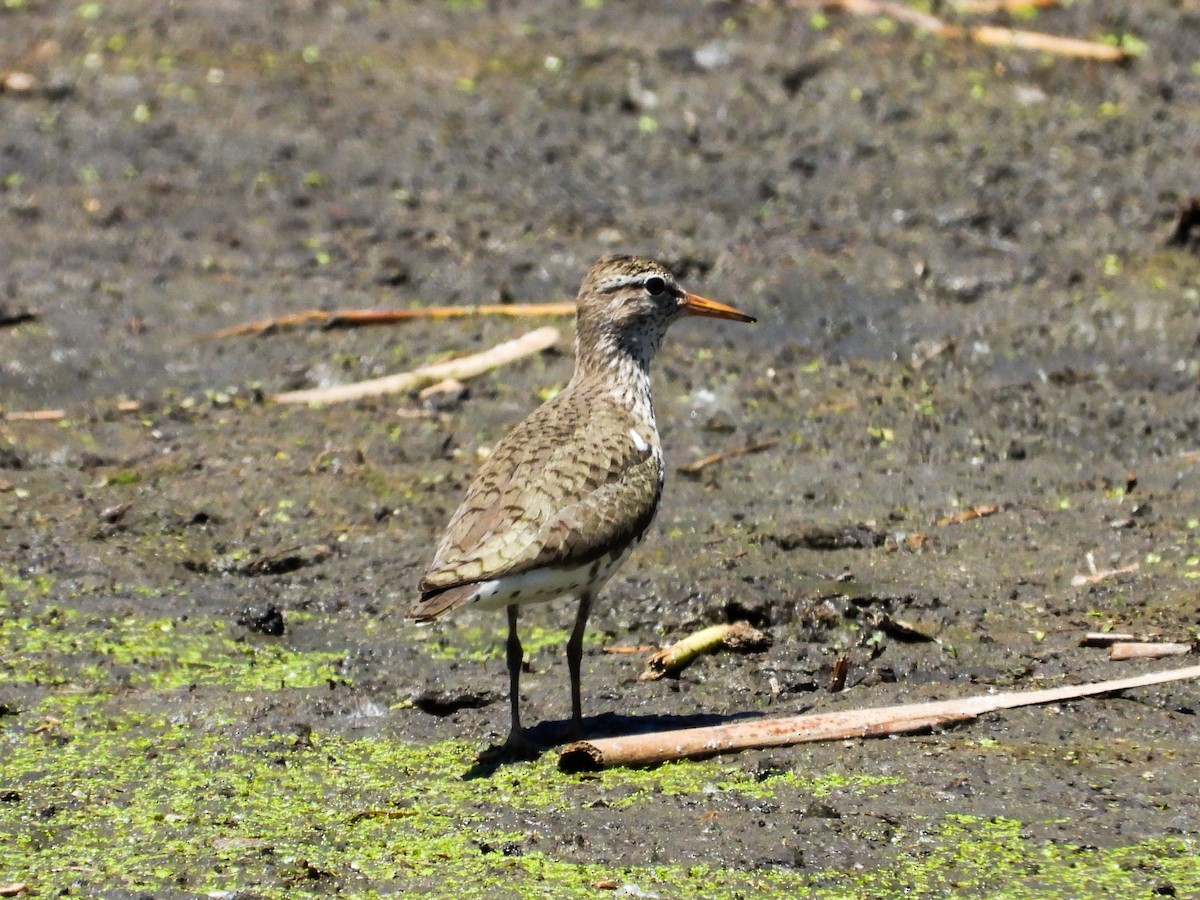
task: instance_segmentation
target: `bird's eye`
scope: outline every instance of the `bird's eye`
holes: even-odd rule
[[[664,279],[660,277],[654,276],[645,280],[644,285],[645,290],[652,296],[659,296],[663,294],[666,289],[666,284]]]

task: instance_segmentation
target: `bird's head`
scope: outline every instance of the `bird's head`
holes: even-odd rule
[[[607,256],[595,263],[583,281],[577,300],[577,347],[581,360],[590,354],[602,359],[625,353],[632,357],[643,367],[648,365],[670,324],[683,316],[700,316],[754,323],[754,318],[734,308],[688,292],[679,285],[671,272],[661,263],[637,256]]]

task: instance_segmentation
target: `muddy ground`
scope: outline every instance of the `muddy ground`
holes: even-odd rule
[[[1200,269],[1195,247],[1165,247],[1180,206],[1200,189],[1200,9],[1195,2],[1078,2],[1017,19],[1020,27],[1127,45],[1142,55],[1120,66],[919,36],[904,25],[772,3],[47,3],[27,0],[0,9],[0,258],[0,410],[65,409],[62,421],[0,420],[0,886],[23,884],[40,896],[277,897],[310,895],[633,896],[1200,896],[1200,688],[1189,682],[1004,714],[924,737],[817,745],[593,776],[559,774],[552,750],[536,761],[480,770],[472,758],[507,728],[501,616],[469,611],[423,632],[401,621],[438,534],[486,447],[571,374],[570,322],[492,319],[205,340],[221,327],[304,309],[568,299],[598,254],[637,251],[668,260],[692,289],[757,314],[756,327],[697,320],[675,327],[656,367],[657,411],[672,472],[655,529],[610,585],[593,619],[585,662],[585,707],[595,734],[1057,685],[1168,668],[1189,659],[1117,663],[1079,639],[1097,630],[1192,642],[1200,624]],[[282,389],[349,382],[484,348],[542,323],[565,329],[557,348],[425,402],[409,395],[317,409],[263,401]],[[571,606],[527,610],[523,711],[551,744],[570,709],[563,653]],[[704,658],[676,680],[637,681],[646,654],[603,651],[667,643],[706,624],[745,617],[773,635],[769,653]],[[683,477],[674,467],[711,453],[778,438],[777,446]],[[850,658],[846,690],[828,691],[833,660]],[[939,521],[987,504],[995,514],[947,525]],[[905,639],[889,615],[938,640]]]

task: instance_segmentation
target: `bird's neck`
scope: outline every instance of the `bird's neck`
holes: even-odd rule
[[[587,384],[598,394],[609,397],[615,404],[630,411],[635,419],[646,424],[652,429],[656,428],[651,389],[649,367],[657,345],[635,343],[631,346],[622,346],[610,341],[583,347],[577,340],[576,345],[576,366],[571,383],[581,386]]]

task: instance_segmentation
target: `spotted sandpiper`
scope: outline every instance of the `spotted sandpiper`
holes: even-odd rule
[[[511,732],[498,754],[519,757],[532,749],[519,721],[519,681],[524,652],[516,629],[520,605],[573,596],[580,604],[567,650],[571,687],[573,736],[582,735],[580,671],[585,626],[595,595],[644,535],[657,510],[664,482],[664,462],[653,409],[649,365],[670,323],[688,314],[754,323],[754,318],[732,307],[684,291],[664,264],[634,256],[610,256],[600,259],[586,275],[577,298],[576,370],[566,387],[509,432],[488,456],[446,529],[407,618],[427,623],[470,603],[485,609],[506,608],[508,618],[507,663],[510,682]]]

